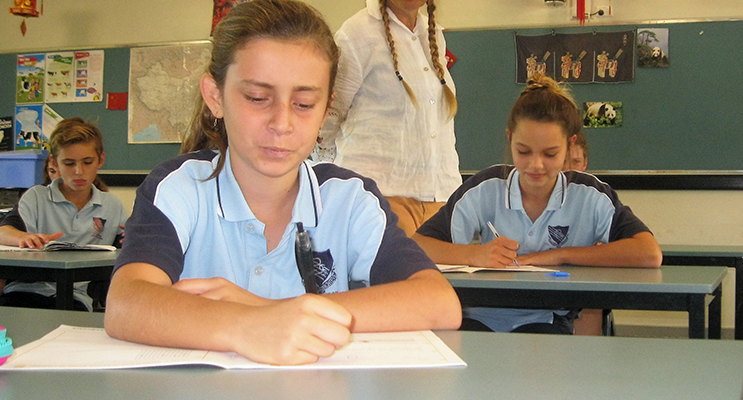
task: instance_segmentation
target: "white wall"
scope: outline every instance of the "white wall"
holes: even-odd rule
[[[45,2],[44,17],[26,20],[28,31],[25,37],[20,34],[21,19],[0,9],[0,53],[110,47],[208,39],[213,0],[182,0],[178,2],[143,0],[57,0]],[[743,192],[689,191],[623,191],[620,195],[651,228],[661,244],[720,244],[743,245]],[[578,25],[573,19],[574,0],[569,0],[570,7],[549,7],[541,0],[438,0],[438,20],[449,29],[472,29]],[[645,0],[612,0],[613,16],[593,19],[587,24],[623,24],[687,20],[743,19],[743,0],[717,0],[710,2],[695,0]],[[365,5],[364,0],[307,0],[326,16],[332,29],[337,29],[343,21]],[[617,323],[684,325],[686,317],[682,315],[666,318],[667,313],[617,312]],[[724,285],[723,326],[732,327],[732,281],[729,277]],[[111,188],[131,210],[135,190],[129,188]],[[606,4],[608,0],[588,0],[588,9],[592,1]]]
[[[743,245],[743,191],[620,191],[619,195],[623,203],[629,205],[637,216],[641,218],[654,233],[659,243],[664,244]],[[680,312],[648,312],[618,310],[614,311],[616,324],[652,326],[686,326],[688,322],[688,314]],[[734,324],[734,294],[735,270],[729,267],[727,276],[723,282],[722,321],[724,328],[732,328]]]
[[[208,39],[211,23],[212,0],[182,0],[177,2],[144,0],[58,0],[44,2],[44,16],[26,19],[28,30],[25,37],[20,32],[21,17],[14,16],[4,11],[0,13],[0,53],[49,50],[73,48],[108,47]],[[574,0],[568,0],[571,6],[557,7],[545,5],[542,0],[438,0],[438,21],[448,29],[473,29],[578,25],[573,18]],[[589,9],[591,1],[602,4],[612,3],[613,16],[595,18],[587,24],[623,24],[656,21],[743,19],[743,0],[715,0],[713,4],[697,0],[645,0],[587,0]],[[344,20],[364,6],[364,0],[306,0],[324,14],[333,30],[338,29]]]

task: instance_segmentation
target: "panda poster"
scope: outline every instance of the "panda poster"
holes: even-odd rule
[[[583,104],[584,110],[583,127],[599,128],[619,127],[622,126],[623,117],[622,102],[587,102]]]
[[[638,67],[643,68],[665,68],[669,66],[669,46],[668,42],[669,36],[668,28],[638,28],[637,41]]]

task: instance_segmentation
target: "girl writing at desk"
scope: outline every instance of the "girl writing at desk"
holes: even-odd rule
[[[256,0],[236,6],[216,28],[210,65],[200,82],[201,101],[181,156],[159,165],[139,188],[122,253],[118,258],[109,293],[105,327],[110,336],[148,344],[235,352],[255,361],[279,364],[308,363],[329,355],[348,341],[351,332],[458,328],[462,310],[454,290],[423,252],[398,227],[389,206],[372,181],[329,163],[312,167],[307,161],[333,98],[333,86],[339,54],[328,26],[314,9],[296,0]],[[304,254],[295,252],[295,238],[303,237],[307,231],[312,242],[312,276],[319,295],[307,294],[297,265]]]
[[[512,109],[509,117],[506,131],[515,165],[497,165],[481,171],[463,184],[440,211],[421,227],[413,237],[435,262],[445,264],[465,264],[482,267],[497,268],[516,264],[553,266],[562,264],[658,268],[662,259],[660,248],[649,230],[618,197],[610,187],[589,174],[573,171],[561,172],[569,146],[582,125],[579,109],[569,94],[550,78],[536,75],[531,79]],[[463,329],[572,334],[574,313],[567,310],[515,310],[484,308],[464,309]],[[470,244],[474,236],[480,236],[482,244]]]

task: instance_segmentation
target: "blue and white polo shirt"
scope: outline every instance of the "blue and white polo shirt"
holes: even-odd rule
[[[500,234],[520,243],[517,253],[521,255],[563,247],[592,245],[598,242],[604,243],[630,237],[649,230],[632,212],[630,208],[622,204],[613,189],[592,175],[576,171],[560,172],[546,209],[533,223],[524,210],[519,182],[519,173],[514,166],[496,165],[483,170],[466,181],[452,196],[444,207],[418,230],[420,234],[456,244],[469,244],[479,236],[483,244],[495,239],[487,225],[489,220]],[[480,308],[469,308],[464,310],[464,316],[480,321],[495,331],[510,331],[527,323],[553,323],[553,310],[527,310]],[[555,311],[562,314],[566,311]]]
[[[57,178],[47,186],[37,185],[27,190],[20,199],[19,205],[0,222],[0,226],[9,225],[24,232],[51,234],[63,231],[63,236],[58,240],[82,244],[118,245],[123,230],[119,227],[127,222],[127,215],[122,203],[118,197],[110,193],[100,191],[93,184],[91,198],[81,210],[66,198],[58,188],[63,182],[62,178]],[[12,281],[2,291],[8,293],[16,291],[37,293],[48,297],[56,294],[56,286],[49,282],[28,282]],[[87,309],[92,310],[92,300],[87,293],[88,282],[77,282],[74,286],[74,298],[86,305]]]
[[[315,272],[320,293],[347,291],[351,288],[403,280],[420,270],[437,268],[422,250],[397,227],[397,219],[373,181],[334,165],[322,163],[312,166],[306,162],[299,166],[299,192],[294,205],[291,222],[287,227],[278,246],[270,252],[266,253],[265,225],[253,215],[233,175],[228,153],[223,170],[215,179],[207,179],[217,165],[220,156],[213,150],[203,150],[177,157],[158,166],[138,189],[133,212],[128,222],[125,243],[114,270],[126,264],[140,262],[155,265],[167,273],[173,282],[186,278],[222,277],[259,296],[274,299],[293,297],[305,293],[294,255],[296,222],[302,222],[312,241]]]

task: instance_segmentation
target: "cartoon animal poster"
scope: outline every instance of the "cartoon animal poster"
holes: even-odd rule
[[[623,117],[622,102],[585,102],[584,107],[583,127],[601,128],[618,127],[622,126]]]
[[[669,66],[669,34],[667,28],[638,28],[637,41],[638,67],[643,68],[665,68]]]
[[[44,144],[48,143],[48,139],[43,133],[42,127],[43,111],[44,105],[22,105],[16,106],[15,123],[15,150],[26,149],[39,149],[44,148]]]
[[[16,104],[23,104],[44,103],[45,70],[45,54],[26,54],[17,56],[16,97]]]

